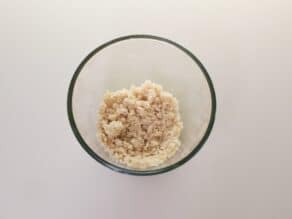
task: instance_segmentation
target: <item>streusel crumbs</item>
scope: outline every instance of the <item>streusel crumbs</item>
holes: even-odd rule
[[[163,90],[162,86],[146,80],[140,87],[133,86],[129,89],[124,89],[113,92],[107,92],[104,96],[104,98],[99,110],[98,135],[99,139],[105,146],[106,151],[117,161],[129,167],[139,169],[143,169],[160,165],[173,156],[177,151],[181,144],[179,137],[183,126],[180,117],[178,103],[177,99],[170,93]]]

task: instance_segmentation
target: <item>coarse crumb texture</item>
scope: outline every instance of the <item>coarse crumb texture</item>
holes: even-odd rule
[[[180,119],[178,104],[177,100],[171,93],[163,91],[163,87],[150,81],[145,81],[140,87],[132,86],[129,90],[125,89],[119,90],[115,92],[107,92],[104,96],[104,98],[99,110],[98,135],[99,139],[105,146],[106,151],[118,162],[132,168],[143,169],[160,165],[175,154],[181,143],[179,138],[182,128],[182,123]]]

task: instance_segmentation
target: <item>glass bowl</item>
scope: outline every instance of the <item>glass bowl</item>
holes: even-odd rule
[[[188,50],[175,42],[161,37],[149,35],[129,35],[112,40],[98,47],[88,54],[78,67],[74,74],[69,87],[67,103],[68,117],[74,134],[79,142],[86,152],[98,162],[111,169],[123,173],[135,175],[152,175],[166,172],[180,166],[190,159],[200,150],[207,139],[210,133],[214,123],[216,107],[216,100],[214,88],[210,77],[202,63]],[[103,147],[97,138],[97,113],[104,94],[107,90],[114,91],[124,88],[128,88],[132,85],[141,85],[145,80],[150,80],[155,83],[161,84],[166,91],[170,92],[178,99],[181,117],[184,127],[181,134],[181,145],[177,153],[163,164],[157,167],[153,167],[143,170],[133,169],[118,163],[114,160],[105,152]]]

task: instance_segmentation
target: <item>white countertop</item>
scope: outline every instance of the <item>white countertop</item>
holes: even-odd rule
[[[1,133],[0,154],[0,218],[57,219],[105,218],[142,219],[156,218],[245,219],[292,219],[292,142],[290,137],[292,120],[292,27],[291,1],[227,1],[153,1],[112,1],[41,1],[0,1],[0,58],[1,62],[0,75],[0,129]],[[183,45],[197,55],[209,71],[215,86],[218,104],[217,115],[214,128],[209,139],[202,149],[194,158],[178,169],[162,175],[143,177],[130,176],[116,173],[104,167],[91,158],[80,146],[73,135],[67,118],[66,107],[67,89],[74,70],[87,53],[102,43],[116,37],[136,33],[159,35],[173,40]]]

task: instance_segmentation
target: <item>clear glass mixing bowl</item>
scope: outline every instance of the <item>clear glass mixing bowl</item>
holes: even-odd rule
[[[68,116],[74,134],[81,145],[95,160],[112,169],[119,172],[136,175],[151,175],[165,172],[173,169],[183,164],[195,155],[201,148],[207,139],[210,133],[214,123],[216,107],[216,100],[214,88],[211,79],[202,63],[188,50],[182,46],[170,40],[160,37],[149,35],[131,35],[118,38],[110,41],[100,46],[91,52],[80,64],[74,74],[69,87],[67,103]],[[129,87],[134,84],[139,85],[146,80],[150,80],[163,86],[165,90],[170,92],[178,99],[182,120],[184,127],[181,134],[181,140],[182,144],[178,152],[170,159],[162,165],[143,170],[133,169],[129,168],[114,161],[104,150],[97,138],[97,112],[104,94],[108,90],[113,91]]]

